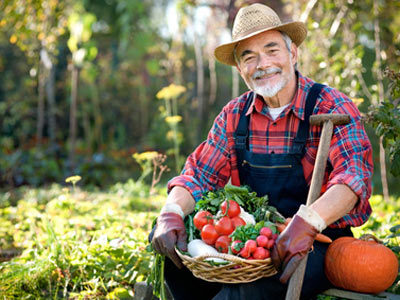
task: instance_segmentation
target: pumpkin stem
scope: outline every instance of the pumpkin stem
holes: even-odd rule
[[[378,239],[378,238],[371,234],[364,234],[358,239],[365,241],[374,241],[380,244],[382,244],[382,241]]]

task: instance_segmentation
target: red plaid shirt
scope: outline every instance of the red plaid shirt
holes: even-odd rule
[[[346,95],[330,87],[325,87],[321,92],[314,109],[314,114],[333,113],[351,115],[351,122],[344,126],[335,126],[328,159],[333,168],[331,173],[326,172],[322,192],[335,184],[344,184],[350,187],[358,196],[359,200],[354,208],[346,215],[331,225],[331,227],[359,226],[365,222],[371,213],[371,208],[368,200],[371,194],[371,180],[373,168],[371,145],[361,122],[361,117],[357,108]],[[246,92],[239,97],[230,101],[222,110],[216,118],[207,138],[188,158],[181,174],[169,181],[168,186],[169,191],[173,186],[181,186],[187,189],[197,202],[204,192],[221,188],[231,179],[232,184],[240,185],[235,148],[234,135],[240,116],[250,92]],[[291,103],[279,116],[275,121],[270,117],[267,106],[262,97],[256,96],[246,114],[252,114],[249,127],[249,144],[250,150],[256,153],[288,153],[297,132],[300,120],[304,120],[304,110],[306,97],[314,81],[298,73],[298,89]],[[309,136],[306,145],[306,152],[302,160],[304,175],[309,186],[310,183],[321,131],[321,126],[310,126]]]

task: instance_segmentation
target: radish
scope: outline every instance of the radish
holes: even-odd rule
[[[268,227],[262,227],[260,231],[260,235],[263,235],[267,237],[267,238],[271,238],[273,233],[272,234],[272,230]]]
[[[260,247],[267,247],[268,241],[269,241],[267,237],[264,235],[259,235],[256,239],[257,245]]]
[[[244,246],[246,249],[247,247],[248,252],[251,254],[256,250],[257,246],[257,245],[256,241],[252,240],[247,240]]]
[[[266,258],[266,249],[265,249],[262,247],[257,247],[254,252],[253,255],[254,258],[257,259],[262,259]]]

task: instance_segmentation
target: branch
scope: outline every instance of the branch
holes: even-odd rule
[[[345,5],[343,5],[340,10],[332,24],[329,33],[329,39],[332,39],[336,33],[340,25],[340,23],[342,19],[345,15],[348,9],[349,8]]]
[[[315,5],[317,2],[317,0],[310,0],[307,4],[305,11],[301,14],[300,19],[300,21],[305,22],[307,19],[312,9]]]

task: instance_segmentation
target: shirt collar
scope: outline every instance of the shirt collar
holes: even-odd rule
[[[289,110],[292,110],[293,112],[299,119],[304,120],[304,111],[306,98],[311,84],[312,86],[312,81],[309,79],[303,76],[300,72],[296,71],[297,83],[297,90],[293,98],[290,107],[289,105]],[[248,94],[253,98],[252,103],[246,113],[246,116],[254,112],[254,110],[260,113],[264,114],[267,110],[267,106],[261,96],[253,92]]]

